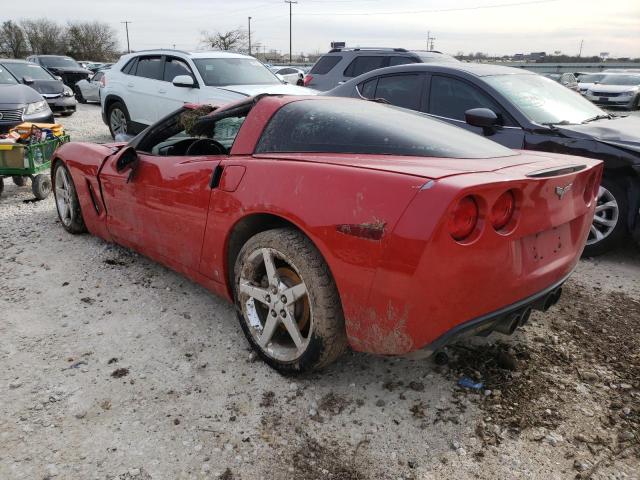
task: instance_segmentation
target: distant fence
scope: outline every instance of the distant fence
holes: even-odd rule
[[[610,69],[640,69],[640,63],[635,62],[614,62],[582,63],[539,63],[517,62],[490,62],[491,64],[526,69],[538,73],[593,72],[598,72]]]

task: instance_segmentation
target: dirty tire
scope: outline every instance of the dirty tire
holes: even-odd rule
[[[337,288],[327,265],[319,251],[305,235],[293,228],[280,228],[259,233],[251,238],[241,249],[234,266],[234,294],[238,317],[245,336],[253,348],[264,361],[273,368],[283,373],[296,373],[321,369],[336,360],[348,348],[342,308]],[[260,345],[254,336],[260,333],[252,327],[246,311],[247,295],[241,292],[240,280],[246,281],[247,272],[255,272],[256,256],[266,249],[272,253],[275,265],[280,273],[288,265],[296,272],[306,288],[306,296],[289,305],[295,312],[300,302],[306,299],[309,313],[309,326],[305,346],[300,348],[301,352],[294,358],[287,360],[277,358]],[[284,335],[286,328],[283,321],[274,335]],[[261,305],[267,312],[262,327],[264,332],[270,307]],[[294,314],[293,319],[298,322]]]
[[[39,200],[43,200],[47,198],[51,192],[52,187],[51,180],[49,176],[44,174],[39,174],[34,177],[32,181],[32,191],[35,197]]]
[[[20,176],[13,176],[12,179],[13,183],[17,186],[22,187],[26,185],[26,177]]]
[[[53,174],[54,198],[59,219],[62,225],[69,233],[76,234],[83,233],[87,231],[83,218],[75,186],[72,178],[66,166],[62,161],[58,160],[55,164]],[[59,196],[65,194],[56,183],[62,175],[66,175],[68,191],[68,202],[66,202]],[[63,204],[69,209],[68,216],[63,209]]]

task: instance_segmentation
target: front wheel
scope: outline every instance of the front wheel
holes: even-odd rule
[[[585,257],[597,256],[609,251],[616,247],[627,234],[628,204],[628,199],[624,188],[617,182],[609,178],[603,178],[598,191],[597,200],[593,222],[591,226],[584,253]]]
[[[251,238],[242,248],[236,261],[234,271],[235,277],[234,290],[239,320],[244,333],[249,342],[263,360],[272,367],[284,373],[293,373],[319,369],[333,362],[345,351],[347,344],[343,313],[336,286],[327,265],[319,252],[308,238],[298,231],[288,228],[281,228],[260,233]]]
[[[54,167],[54,195],[59,218],[64,228],[69,232],[75,234],[85,232],[86,230],[77,194],[73,180],[66,166],[59,160]]]
[[[128,130],[129,118],[128,112],[124,104],[120,102],[115,102],[109,106],[107,114],[109,128],[112,136],[115,140],[116,135],[126,135]]]
[[[49,176],[44,174],[38,174],[33,178],[32,183],[32,191],[35,197],[39,200],[43,200],[47,198],[51,192],[52,185],[51,184],[51,180]]]

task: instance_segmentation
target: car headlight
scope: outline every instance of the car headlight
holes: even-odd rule
[[[36,102],[32,103],[29,103],[26,108],[25,114],[28,115],[34,114],[42,112],[49,111],[50,109],[48,103],[44,100]]]
[[[620,96],[630,96],[634,94],[636,92],[632,91],[625,91],[620,93]]]
[[[72,97],[74,94],[71,88],[65,85],[63,91],[63,95],[66,97]]]

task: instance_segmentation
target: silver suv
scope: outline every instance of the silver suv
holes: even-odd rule
[[[459,62],[455,58],[437,51],[410,51],[403,48],[334,48],[318,59],[304,80],[304,86],[323,91],[329,90],[353,78],[373,70],[386,67],[414,63],[451,62]]]

